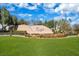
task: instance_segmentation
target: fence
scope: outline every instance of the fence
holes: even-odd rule
[[[46,38],[54,38],[59,37],[63,37],[67,36],[67,35],[63,33],[53,34],[29,34],[25,32],[21,31],[21,32],[14,31],[16,32],[12,32],[12,35],[23,35],[27,37],[38,37],[43,38],[41,37]],[[10,35],[10,32],[0,32],[0,35]]]

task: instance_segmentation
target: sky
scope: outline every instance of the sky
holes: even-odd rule
[[[2,3],[1,5],[0,3],[0,8],[5,7],[6,7],[6,8],[10,13],[10,14],[15,16],[19,19],[23,19],[27,21],[32,21],[32,20],[36,21],[40,20],[41,21],[46,21],[47,20],[48,21],[53,19],[57,20],[58,19],[62,19],[62,18],[67,20],[71,19],[71,21],[72,19],[71,24],[79,23],[79,4],[75,3],[74,4],[72,3]]]

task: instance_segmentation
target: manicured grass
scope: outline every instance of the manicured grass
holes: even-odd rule
[[[29,38],[15,37],[11,37],[5,36],[7,37],[0,37],[0,55],[3,56],[73,56],[71,55],[75,56],[79,56],[79,37],[75,37],[65,38],[58,39],[57,37],[57,39],[53,38],[49,39],[41,39]]]

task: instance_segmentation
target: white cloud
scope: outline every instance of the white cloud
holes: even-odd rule
[[[74,20],[76,21],[71,22],[72,25],[77,24],[79,24],[79,19]]]
[[[52,13],[56,11],[52,8],[53,9],[44,9],[46,13]]]
[[[15,11],[15,8],[13,7],[9,8],[6,9],[10,11]]]
[[[21,3],[19,4],[14,4],[18,7],[20,7],[23,8],[21,7],[31,10],[39,9],[38,8],[39,5],[40,7],[41,3],[32,3],[32,6],[31,6],[27,3]],[[43,6],[42,6],[45,11],[45,12],[49,13],[54,12],[54,11],[53,7],[57,4],[51,3],[44,3]]]
[[[33,10],[37,9],[37,5],[33,5],[35,6],[27,7],[27,8],[31,10]]]
[[[23,3],[18,3],[13,5],[16,5],[14,6],[21,7],[27,7],[29,5],[26,3],[27,4]]]
[[[65,17],[63,15],[58,16],[54,17],[54,21],[55,20],[65,19]]]
[[[30,10],[34,10],[37,9],[37,5],[41,5],[37,3],[32,4],[34,5],[32,6],[31,6],[27,3],[18,3],[20,4],[14,4],[18,7],[21,7],[22,9],[22,7]]]
[[[43,8],[44,9],[46,13],[51,13],[55,12],[54,7],[56,4],[54,3],[44,3]]]
[[[25,5],[25,3],[21,3],[20,2],[19,7],[27,7],[28,6],[27,2]]]
[[[30,17],[33,15],[31,14],[26,14],[28,13],[24,14],[18,14],[18,16],[23,17],[28,17],[26,16]]]
[[[49,9],[54,7],[56,4],[52,3],[44,3],[43,7],[44,5],[44,8],[49,8]]]
[[[71,16],[71,17],[69,16],[68,15],[67,20],[71,19],[73,23],[74,22],[77,20],[78,16],[78,15],[75,16]]]
[[[40,17],[40,21],[43,21],[45,19],[41,18]]]
[[[77,11],[78,7],[79,9],[79,4],[74,4],[70,3],[72,4],[66,3],[62,3],[62,5],[61,3],[59,7],[55,9],[55,12],[62,11]]]
[[[63,4],[59,4],[61,5],[55,9],[55,12],[61,13],[61,15],[63,15],[65,17],[67,18],[65,19],[71,19],[73,21],[71,22],[72,24],[76,23],[77,18],[79,18],[79,15],[77,14],[79,11],[79,4],[66,3],[61,3]],[[74,16],[70,16],[67,14],[70,14],[71,12],[75,14]],[[67,15],[69,16],[66,17],[65,15]],[[75,21],[74,22],[74,20],[75,20]]]
[[[77,12],[79,12],[79,6],[77,9]]]

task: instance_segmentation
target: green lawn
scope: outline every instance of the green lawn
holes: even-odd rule
[[[5,36],[7,37],[0,37],[0,55],[3,56],[73,56],[71,55],[75,56],[79,56],[79,37],[64,38],[58,39],[59,38],[55,39],[56,38],[48,39],[41,39],[29,38],[15,37],[9,37]]]

